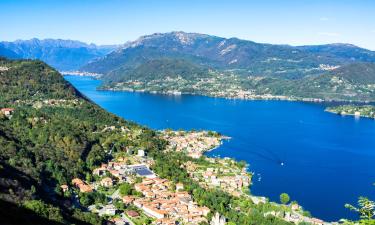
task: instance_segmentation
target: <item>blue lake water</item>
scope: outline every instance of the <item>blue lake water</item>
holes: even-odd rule
[[[225,156],[247,161],[255,175],[251,189],[252,194],[265,196],[274,201],[278,201],[280,193],[285,192],[315,216],[330,221],[342,218],[353,218],[354,214],[344,207],[344,203],[355,203],[358,196],[365,195],[375,200],[375,186],[371,185],[375,182],[375,120],[367,119],[355,119],[349,116],[344,117],[324,112],[325,105],[320,104],[279,101],[255,101],[233,100],[188,95],[178,96],[170,96],[125,92],[95,91],[100,81],[85,77],[68,76],[64,77],[90,99],[105,109],[126,119],[131,120],[155,129],[171,128],[176,129],[205,129],[214,130],[233,138],[222,146],[207,154]]]

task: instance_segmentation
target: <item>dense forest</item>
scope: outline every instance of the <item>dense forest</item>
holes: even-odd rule
[[[0,172],[1,176],[0,189],[0,200],[21,206],[37,213],[45,218],[62,223],[86,223],[101,224],[103,220],[80,209],[72,207],[72,202],[64,201],[59,188],[61,184],[70,184],[72,177],[80,177],[85,179],[86,175],[91,173],[91,169],[110,157],[109,151],[119,151],[126,146],[131,146],[157,150],[163,148],[163,142],[157,138],[155,132],[123,120],[105,111],[96,105],[90,102],[76,90],[56,71],[41,61],[10,61],[3,58],[0,61],[0,108],[15,108],[10,118],[0,114]],[[117,130],[102,131],[109,126],[122,127],[122,131]]]

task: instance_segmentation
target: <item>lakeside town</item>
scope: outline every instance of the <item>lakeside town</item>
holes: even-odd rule
[[[236,84],[234,84],[228,87],[223,87],[222,85],[226,84],[226,81],[211,79],[203,79],[195,84],[185,84],[190,81],[181,80],[181,78],[173,79],[169,78],[164,80],[155,80],[151,82],[144,82],[136,80],[124,82],[120,82],[110,86],[106,85],[98,88],[100,90],[122,91],[137,92],[143,92],[153,94],[173,95],[178,96],[184,94],[195,94],[219,98],[249,100],[269,100],[292,101],[319,102],[330,101],[320,98],[315,98],[301,97],[282,95],[276,95],[268,93],[262,94],[257,93],[256,90],[246,90]],[[184,91],[185,87],[192,87],[194,91]]]
[[[158,225],[187,224],[201,224],[222,225],[227,224],[226,218],[219,214],[212,215],[209,208],[194,201],[193,196],[184,190],[184,184],[161,178],[151,169],[155,161],[147,155],[147,152],[141,149],[135,150],[127,149],[127,151],[116,155],[113,159],[93,170],[91,183],[79,178],[74,178],[70,184],[61,185],[62,192],[72,192],[79,207],[85,207],[90,211],[108,219],[117,225],[150,223]],[[192,159],[180,167],[186,170],[191,178],[196,181],[205,189],[217,188],[236,197],[243,197],[256,204],[270,204],[277,208],[281,207],[275,203],[269,203],[266,198],[250,195],[249,190],[252,175],[249,171],[245,162],[237,162],[229,158],[209,158],[201,155],[206,151],[221,144],[221,136],[216,133],[201,131],[194,132],[172,131],[160,131],[161,135],[167,140],[172,141],[166,151],[174,150],[188,155]],[[263,216],[271,215],[296,224],[303,222],[319,225],[328,224],[318,219],[303,215],[302,207],[295,203],[285,206],[285,212],[278,211],[270,211]],[[99,193],[106,199],[99,203],[83,206],[82,201],[83,196],[92,193]],[[185,146],[187,138],[191,142],[190,146]],[[193,157],[200,155],[199,159]],[[199,150],[194,150],[195,146]]]
[[[115,159],[108,162],[93,170],[92,175],[96,180],[90,183],[78,178],[73,178],[71,187],[67,183],[61,187],[63,191],[68,191],[70,187],[78,190],[77,198],[80,193],[88,193],[97,192],[102,193],[110,200],[105,204],[89,205],[87,208],[91,211],[100,215],[108,217],[115,224],[141,224],[152,221],[153,224],[198,224],[202,222],[208,222],[206,217],[211,210],[204,206],[199,206],[188,192],[184,191],[184,187],[182,183],[174,183],[166,179],[162,179],[152,171],[153,160],[149,158],[144,150],[138,150],[135,155],[130,151],[122,154]],[[116,207],[120,204],[115,201],[121,201],[123,212]],[[122,192],[123,187],[127,187],[131,192]]]
[[[88,178],[76,177],[70,182],[59,186],[65,196],[71,196],[73,205],[97,214],[109,220],[118,225],[129,224],[192,224],[209,223],[213,225],[225,224],[226,219],[223,215],[213,216],[211,210],[206,206],[194,201],[194,197],[184,189],[184,184],[160,177],[153,169],[154,159],[143,149],[135,149],[125,147],[123,151],[114,154],[108,153],[112,157],[109,161],[94,169]],[[224,140],[231,139],[213,131],[175,131],[167,129],[158,132],[161,138],[168,142],[165,152],[174,152],[183,154],[192,159],[181,165],[188,174],[192,180],[197,182],[204,190],[218,189],[236,197],[247,199],[254,204],[269,204],[273,206],[273,210],[269,210],[264,216],[274,216],[286,221],[298,224],[302,222],[319,225],[331,224],[304,214],[302,207],[293,202],[286,206],[271,202],[267,198],[250,195],[250,191],[252,175],[249,171],[248,165],[244,162],[238,162],[229,158],[211,158],[204,156],[204,153],[220,146]],[[0,113],[10,120],[18,106],[27,106],[37,109],[44,107],[72,108],[81,106],[81,102],[77,100],[55,99],[15,101],[15,108],[2,108]],[[98,132],[117,132],[125,136],[128,131],[125,127],[107,126]],[[37,120],[47,123],[41,117]]]
[[[102,74],[96,73],[84,71],[61,71],[60,73],[65,76],[76,76],[91,77],[97,79],[101,78],[104,75]]]
[[[195,201],[193,196],[186,191],[183,183],[177,182],[163,178],[153,171],[154,159],[143,149],[124,148],[124,151],[112,154],[112,159],[93,170],[91,174],[84,179],[76,177],[69,183],[60,185],[60,189],[64,196],[73,199],[66,204],[72,204],[76,207],[95,213],[117,225],[134,224],[154,224],[158,225],[187,224],[202,224],[221,225],[226,224],[226,219],[223,215],[215,214],[206,206]],[[301,206],[294,202],[287,205],[282,205],[272,202],[265,198],[251,195],[250,190],[252,175],[248,170],[248,165],[243,161],[238,162],[229,158],[210,158],[203,155],[203,153],[221,145],[223,139],[229,139],[215,132],[207,131],[182,131],[162,130],[159,135],[168,142],[166,152],[172,151],[184,154],[191,159],[181,165],[181,169],[186,170],[191,179],[196,182],[205,190],[219,189],[235,197],[240,197],[246,199],[256,205],[263,204],[270,204],[270,210],[263,216],[274,216],[286,221],[298,224],[302,222],[317,225],[336,224],[328,223],[305,214]],[[126,129],[113,126],[107,126],[100,132],[117,131],[126,135]],[[12,115],[16,109],[12,108],[3,108],[0,113],[12,120]],[[241,206],[237,210],[241,210]]]

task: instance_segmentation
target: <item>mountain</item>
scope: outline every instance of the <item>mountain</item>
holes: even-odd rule
[[[122,150],[124,145],[147,150],[159,151],[162,145],[155,132],[127,121],[107,112],[88,100],[68,82],[54,69],[43,62],[36,60],[10,60],[0,57],[0,109],[9,108],[13,109],[11,116],[0,112],[0,214],[5,216],[0,223],[11,224],[22,224],[29,219],[26,223],[35,224],[104,224],[104,219],[75,206],[77,201],[89,200],[98,203],[105,203],[107,199],[98,193],[86,194],[73,192],[71,180],[76,177],[86,180],[92,179],[91,174],[92,169],[107,161],[111,156],[109,152],[114,153]],[[60,186],[64,184],[69,185],[69,191],[63,193]],[[105,128],[114,126],[112,130],[104,133]],[[13,213],[19,213],[17,217],[9,216]]]
[[[342,60],[349,60],[353,62],[359,61],[362,62],[374,62],[375,60],[375,53],[374,51],[370,51],[366,49],[355,46],[356,45],[348,44],[337,43],[335,44],[320,45],[310,46],[302,46],[298,47],[299,49],[313,53],[329,55],[335,57],[339,58]]]
[[[36,59],[39,59],[56,68],[59,70],[69,71],[78,69],[83,65],[97,58],[104,56],[118,47],[114,45],[103,46],[99,46],[92,44],[89,45],[85,43],[77,41],[56,39],[45,39],[43,40],[35,39],[29,40],[19,40],[12,42],[0,42],[0,56],[11,58]]]
[[[1,56],[13,59],[20,58],[22,58],[13,51],[5,47],[0,43],[0,56]]]
[[[172,32],[163,34],[159,33],[142,37],[135,41],[127,43],[121,48],[82,67],[84,71],[103,73],[103,85],[100,89],[146,91],[168,93],[173,92],[190,93],[214,96],[227,97],[293,99],[315,99],[347,101],[375,101],[374,91],[375,75],[374,67],[375,63],[375,52],[348,44],[334,44],[310,46],[294,46],[264,44],[233,38],[228,39],[202,34],[178,32]]]
[[[375,84],[375,63],[354,63],[346,65],[331,71],[329,74],[332,76],[340,77],[349,81],[356,84],[364,84],[362,85],[371,84]]]
[[[194,64],[189,61],[182,59],[162,58],[158,58],[146,62],[142,64],[136,68],[128,69],[122,68],[109,72],[106,77],[107,80],[111,80],[111,82],[120,82],[126,80],[138,80],[149,81],[162,79],[169,78],[176,78],[180,77],[184,79],[188,79],[201,78],[207,77],[208,72],[206,68],[199,66],[201,65]]]
[[[371,51],[352,46],[342,45],[307,46],[297,47],[285,45],[278,45],[264,44],[233,38],[228,39],[219,37],[202,34],[178,32],[172,32],[163,34],[158,33],[142,37],[135,41],[125,44],[124,47],[113,52],[104,57],[94,61],[82,67],[82,69],[91,72],[107,73],[122,68],[134,68],[149,60],[163,57],[187,59],[194,63],[221,70],[237,70],[237,73],[248,76],[270,76],[286,78],[299,78],[310,75],[315,75],[320,73],[325,70],[320,65],[336,66],[357,61],[375,62],[375,53]],[[353,52],[357,53],[353,56],[349,57]],[[351,49],[349,53],[347,49]]]

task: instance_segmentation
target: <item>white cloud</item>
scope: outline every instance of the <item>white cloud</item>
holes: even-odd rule
[[[323,36],[336,37],[341,35],[339,33],[331,32],[319,32],[318,35]]]
[[[373,33],[375,33],[375,29],[370,31]]]
[[[328,21],[330,19],[326,17],[320,17],[319,20],[322,21]]]

